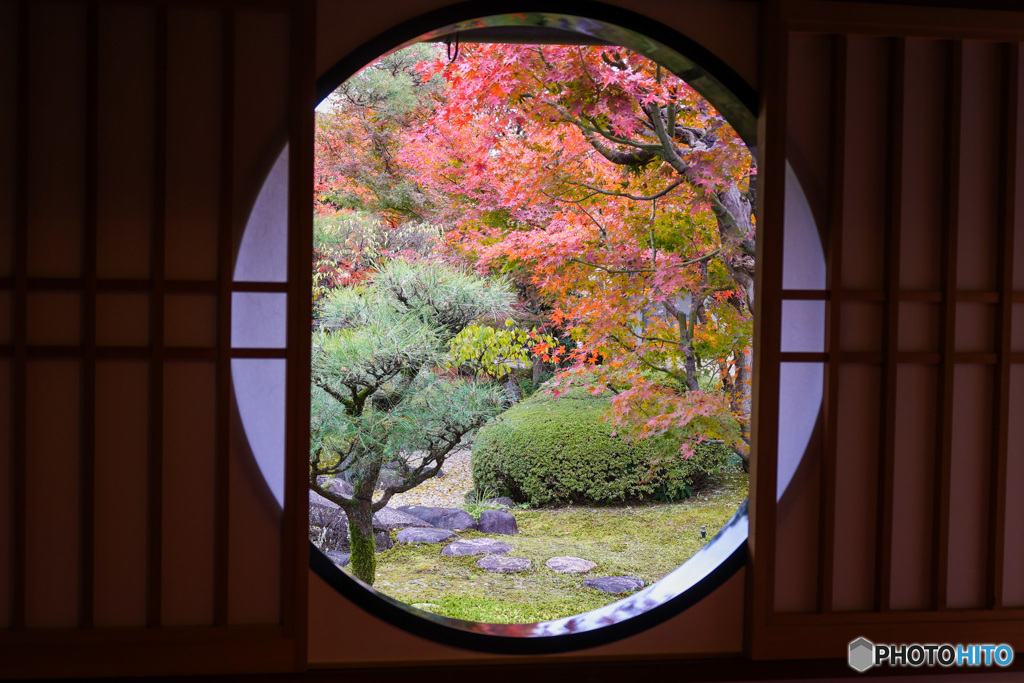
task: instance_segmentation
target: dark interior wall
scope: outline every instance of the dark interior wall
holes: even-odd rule
[[[239,351],[230,346],[231,262],[257,189],[281,144],[308,150],[314,79],[356,48],[406,20],[451,4],[440,0],[391,0],[386,9],[340,0],[299,3],[227,0],[205,3],[10,2],[0,4],[0,100],[0,387],[0,528],[0,676],[273,672],[329,666],[506,662],[419,639],[369,616],[307,573],[301,504],[278,511],[254,471],[246,437],[232,417],[230,361],[245,354],[288,362],[289,500],[302,501],[304,369],[302,327],[308,324],[306,201],[289,204],[294,276],[288,283],[248,283],[244,289],[287,294],[295,332],[283,348]],[[1024,35],[1024,14],[860,3],[636,0],[614,3],[673,27],[718,55],[761,93],[762,277],[752,561],[746,570],[689,611],[645,633],[561,659],[613,660],[668,657],[840,658],[849,638],[1010,643],[1024,650],[1024,456],[1020,416],[1024,402],[1024,237],[1019,42]],[[821,363],[827,405],[794,494],[775,505],[779,369],[787,363]],[[797,219],[783,180],[787,162],[799,179],[824,239],[829,267],[825,289],[808,293],[785,283],[783,234],[768,229]],[[825,334],[817,349],[790,349],[781,344],[780,324],[791,301],[810,302],[823,310]],[[308,197],[309,155],[292,154],[292,197]]]

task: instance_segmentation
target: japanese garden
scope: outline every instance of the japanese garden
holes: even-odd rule
[[[747,147],[715,107],[677,76],[643,56],[619,47],[555,45],[417,43],[377,59],[339,87],[316,111],[310,452],[310,540],[343,571],[394,598],[434,614],[483,623],[529,623],[571,616],[605,605],[664,577],[703,547],[746,500],[750,442],[755,246],[756,167]]]

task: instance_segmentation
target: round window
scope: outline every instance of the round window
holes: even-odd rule
[[[453,235],[443,261],[472,251],[478,271],[482,252],[509,272],[511,260],[534,265],[518,282],[519,299],[534,297],[533,326],[524,331],[510,309],[470,332],[470,315],[457,326],[445,317],[446,350],[462,350],[457,362],[408,361],[419,334],[442,335],[389,318],[383,325],[409,365],[390,378],[410,385],[427,364],[475,388],[489,380],[507,405],[523,398],[505,390],[524,365],[556,372],[547,392],[558,397],[601,384],[618,422],[608,424],[611,440],[630,430],[645,437],[627,443],[675,441],[676,461],[688,462],[709,443],[741,453],[749,434],[749,327],[753,306],[755,94],[731,70],[696,44],[660,25],[624,11],[595,8],[594,19],[551,13],[509,14],[461,21],[424,17],[380,37],[328,72],[317,85],[322,101],[379,54],[416,44],[433,45],[434,58],[403,66],[423,85],[438,77],[464,90],[461,102],[444,101],[424,87],[435,121],[415,138],[424,166],[414,171],[459,187],[458,216],[431,208]],[[623,598],[576,614],[521,624],[444,617],[360,582],[311,542],[311,568],[356,604],[418,635],[473,649],[509,653],[552,652],[588,647],[637,632],[677,614],[713,591],[745,564],[748,525],[745,500],[680,567]],[[405,302],[404,281],[425,288],[418,264],[393,273],[380,263],[405,249],[404,264],[426,261],[415,240],[430,222],[405,220],[444,191],[404,178],[387,143],[397,132],[365,112],[378,93],[391,90],[399,74],[381,72],[353,82],[343,94],[351,117],[363,112],[363,168],[348,138],[343,172],[362,181],[326,188],[316,199],[349,223],[368,214],[388,228],[414,223],[406,243],[383,245],[387,237],[359,233],[360,248],[351,250],[352,233],[332,234],[351,262],[330,261],[321,290],[361,283],[360,294],[335,307],[362,321],[370,293],[386,276]],[[257,464],[278,501],[283,502],[283,360],[235,359],[232,366],[238,409]],[[287,148],[269,173],[251,213],[236,262],[235,281],[282,281],[287,199]],[[785,491],[803,456],[820,409],[821,364],[790,365],[782,375],[779,497]],[[790,173],[787,193],[797,219],[785,227],[787,286],[816,290],[824,287],[824,260],[817,231],[796,177]],[[284,330],[284,294],[238,292],[233,303],[233,346],[269,347]],[[333,452],[341,437],[322,434],[322,488],[311,495],[311,507],[343,494],[342,507],[359,496],[356,451]],[[400,497],[449,454],[480,420],[468,419],[456,430],[450,408],[439,421],[450,444],[438,460],[431,440],[417,443],[418,460],[402,459],[389,495]],[[533,487],[504,471],[491,488],[476,486],[478,502],[507,493],[513,502],[573,500],[573,490]],[[672,459],[637,476],[638,486],[663,478],[643,492],[666,501],[693,495],[688,482],[668,487]],[[787,312],[786,344],[820,337],[824,319],[815,308]],[[343,413],[372,382],[346,375],[350,381],[313,389]],[[531,92],[509,86],[497,72],[503,63],[538,76]],[[392,433],[399,422],[368,392],[357,408],[378,409]],[[616,489],[624,475],[606,476],[611,495],[633,500],[640,490]],[[633,303],[631,311],[594,305],[616,298]],[[538,133],[537,121],[569,126],[577,136],[571,141],[554,124]],[[371,425],[348,421],[344,429],[370,435]],[[379,465],[363,498],[381,488]],[[423,323],[425,307],[439,308],[427,296],[415,308]],[[486,448],[501,450],[501,435],[488,434]],[[347,352],[364,342],[376,350],[381,341],[350,339]],[[557,269],[571,261],[578,267],[573,279]],[[647,450],[644,463],[661,462],[661,451]],[[402,449],[371,437],[378,451]],[[319,345],[327,348],[332,331],[319,330]],[[389,106],[409,108],[401,91]],[[517,198],[516,191],[541,197],[540,202]],[[504,123],[495,129],[493,112],[500,110]],[[530,174],[511,168],[529,160]],[[360,323],[333,321],[349,331]],[[345,494],[331,480],[348,480]],[[467,131],[474,140],[452,140]],[[446,390],[423,404],[436,404]]]

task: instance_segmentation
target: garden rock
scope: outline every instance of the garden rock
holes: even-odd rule
[[[513,535],[518,533],[517,523],[515,517],[510,513],[504,510],[485,510],[481,512],[477,526],[478,531],[485,533],[490,533],[506,535]]]
[[[317,480],[319,485],[328,490],[341,495],[346,498],[351,498],[354,493],[354,488],[352,484],[339,477],[318,476]]]
[[[502,573],[502,574],[519,572],[528,570],[532,565],[531,561],[527,558],[496,555],[490,555],[480,559],[476,563],[477,566],[491,573]]]
[[[337,567],[345,567],[349,562],[350,558],[350,554],[346,552],[332,551],[327,551],[326,555]]]
[[[615,576],[611,577],[602,577],[583,580],[583,585],[606,593],[617,594],[632,592],[644,586],[644,581],[636,577],[626,576]]]
[[[463,539],[455,541],[443,548],[442,555],[449,556],[478,555],[505,555],[513,550],[512,546],[492,539],[479,538],[477,539]]]
[[[374,529],[375,548],[378,552],[392,548],[394,546],[394,542],[389,531],[383,530],[378,530]]]
[[[397,542],[402,544],[419,543],[438,543],[458,538],[453,532],[444,529],[426,528],[402,528],[396,535]]]
[[[375,530],[391,530],[412,527],[430,528],[432,526],[420,518],[394,508],[385,507],[375,513],[373,517],[373,525]]]
[[[450,508],[419,506],[402,506],[397,509],[419,518],[435,528],[453,530],[477,529],[477,525],[472,516],[464,510],[456,508]]]
[[[586,559],[568,556],[549,558],[545,563],[547,567],[557,573],[566,574],[580,574],[589,572],[596,567],[595,563]]]
[[[498,506],[507,508],[511,508],[515,506],[515,502],[511,498],[505,497],[486,498],[483,502],[487,505]]]
[[[338,506],[332,507],[313,502],[312,497],[309,509],[310,538],[324,552],[333,551],[350,552],[350,541],[347,515]],[[426,526],[422,521],[410,516],[394,516],[386,507],[374,515],[374,529],[375,547],[377,551],[387,550],[395,546],[390,534],[391,529],[417,525]]]

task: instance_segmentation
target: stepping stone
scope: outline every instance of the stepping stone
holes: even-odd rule
[[[349,563],[350,558],[350,554],[346,552],[334,551],[329,551],[324,554],[337,566],[342,568]]]
[[[477,566],[491,573],[500,573],[504,574],[525,571],[529,569],[533,565],[529,559],[520,557],[512,557],[497,555],[490,555],[480,559],[476,563]]]
[[[626,576],[616,576],[612,577],[602,577],[583,580],[583,585],[606,593],[617,594],[632,592],[644,586],[644,581],[636,577]]]
[[[505,555],[513,550],[512,546],[492,539],[481,538],[477,539],[466,539],[458,540],[444,547],[441,555],[450,556],[475,555]]]
[[[504,510],[485,510],[481,512],[477,526],[477,530],[484,533],[491,533],[505,535],[514,535],[518,533],[517,523],[515,517],[510,513]]]
[[[546,566],[557,573],[566,574],[580,574],[589,572],[596,567],[595,563],[582,558],[567,556],[549,558],[545,563]]]
[[[396,534],[396,539],[400,544],[421,543],[440,543],[452,539],[458,538],[453,532],[442,529],[409,527],[401,530]]]
[[[472,516],[464,510],[456,508],[430,507],[424,506],[400,506],[398,510],[421,519],[436,528],[454,530],[476,529],[477,525]]]

